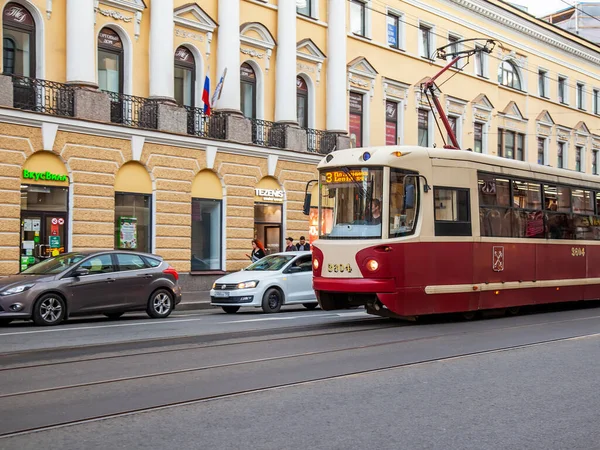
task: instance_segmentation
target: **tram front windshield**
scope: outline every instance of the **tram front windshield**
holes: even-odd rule
[[[382,234],[383,182],[383,168],[345,167],[333,170],[323,171],[320,175],[320,206],[320,221],[321,225],[320,238],[330,239],[367,238],[380,238]]]

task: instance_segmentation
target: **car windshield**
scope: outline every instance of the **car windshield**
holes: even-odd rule
[[[276,271],[280,270],[296,256],[294,255],[271,255],[263,258],[244,269],[246,271]]]
[[[21,274],[28,275],[46,275],[57,274],[71,267],[89,255],[78,253],[66,253],[46,260],[32,266],[21,272]]]
[[[353,168],[343,167],[338,169],[322,171],[320,175],[320,210],[322,227],[320,237],[326,239],[340,239],[380,238],[382,233],[382,221],[383,168],[351,167]]]

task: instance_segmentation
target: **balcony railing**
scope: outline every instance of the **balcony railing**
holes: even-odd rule
[[[158,102],[150,99],[112,92],[108,92],[111,102],[111,122],[133,127],[155,129],[158,127]]]
[[[226,139],[226,126],[227,116],[223,114],[213,113],[210,115],[205,115],[203,109],[201,108],[185,106],[187,113],[187,133],[195,136],[216,139]]]
[[[56,82],[32,78],[16,76],[12,75],[13,87],[13,107],[19,109],[37,112],[52,115],[74,117],[74,88],[64,84]]]
[[[326,131],[308,128],[304,128],[307,133],[307,151],[312,152],[323,154],[327,154],[334,150],[336,143],[336,135],[332,133]]]
[[[287,125],[283,124],[279,124],[272,122],[259,119],[250,119],[252,124],[252,142],[256,145],[268,147],[286,148],[286,131]]]

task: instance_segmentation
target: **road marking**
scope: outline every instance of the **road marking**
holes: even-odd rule
[[[279,316],[263,318],[257,318],[237,320],[230,321],[224,322],[219,322],[224,324],[235,323],[257,322],[264,321],[289,320],[297,320],[311,318],[320,318],[343,317],[355,317],[359,316],[370,317],[363,311],[359,312],[337,313],[327,313],[316,315],[308,315],[286,316]]]

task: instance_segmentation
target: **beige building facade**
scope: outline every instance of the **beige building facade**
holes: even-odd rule
[[[434,57],[435,49],[462,39],[480,39],[454,44],[461,51],[495,40],[493,52],[473,55],[439,80],[439,98],[464,149],[597,174],[600,145],[600,47],[495,0],[303,0],[213,0],[199,3],[185,0],[2,0],[3,70],[0,89],[0,275],[14,273],[56,253],[91,248],[136,249],[160,254],[182,273],[187,290],[205,290],[219,274],[246,266],[252,238],[261,239],[270,253],[281,250],[285,237],[314,236],[318,225],[302,213],[306,183],[316,178],[316,165],[325,153],[350,146],[410,145],[443,146],[445,135],[435,127],[435,115],[419,86],[446,63]],[[211,111],[206,110],[203,94],[207,80]]]

